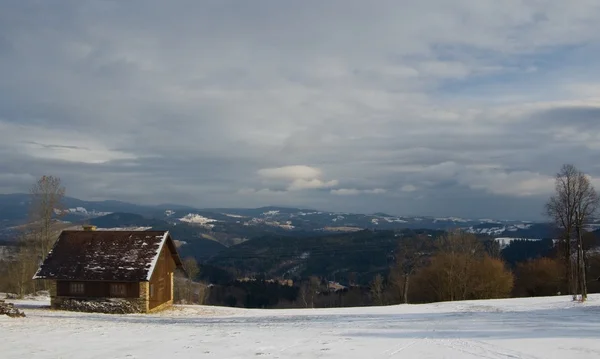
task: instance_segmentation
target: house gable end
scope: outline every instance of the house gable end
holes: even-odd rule
[[[163,253],[163,251],[167,250],[170,258],[174,261],[175,268],[182,268],[182,262],[180,257],[178,253],[174,242],[171,237],[169,232],[167,230],[164,235],[159,248],[157,250],[156,256],[154,257],[150,266],[148,272],[146,280],[150,281],[155,271],[158,261],[160,257]]]
[[[163,237],[158,248],[154,257],[152,260],[148,269],[147,275],[145,280],[150,281],[152,276],[154,272],[158,261],[169,236],[169,231],[165,232]]]

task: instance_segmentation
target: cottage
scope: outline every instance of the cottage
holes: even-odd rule
[[[120,313],[129,312],[147,313],[163,309],[173,304],[173,275],[175,270],[183,268],[173,240],[168,231],[98,231],[93,227],[88,227],[83,230],[63,231],[52,249],[33,278],[51,281],[51,308],[56,309],[114,312]]]

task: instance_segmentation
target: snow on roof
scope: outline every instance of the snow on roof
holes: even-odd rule
[[[164,234],[162,238],[161,237],[160,245],[156,249],[154,258],[153,258],[149,269],[147,273],[146,280],[148,280],[149,281],[153,272],[161,252],[167,239],[169,233],[168,232],[164,232]]]
[[[162,249],[170,237],[168,231],[63,231],[53,248],[36,273],[33,279],[86,280],[141,281],[149,280]],[[181,261],[172,242],[169,246],[177,265],[181,266]]]

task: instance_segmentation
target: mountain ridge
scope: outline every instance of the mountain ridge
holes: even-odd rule
[[[399,215],[386,213],[378,211],[371,213],[367,212],[341,211],[333,211],[311,208],[305,208],[289,206],[268,205],[257,207],[198,207],[173,203],[164,203],[153,205],[146,205],[133,203],[114,199],[94,201],[95,200],[83,200],[75,197],[65,196],[63,201],[66,207],[71,208],[82,207],[100,212],[117,212],[146,213],[153,214],[161,210],[170,210],[186,211],[184,210],[218,213],[234,212],[233,215],[240,212],[249,213],[256,213],[273,211],[277,211],[285,213],[299,212],[310,213],[325,213],[341,215],[360,215],[384,217],[405,218],[409,218],[413,219],[420,218],[436,220],[444,220],[455,219],[457,223],[463,221],[474,222],[478,221],[482,222],[489,221],[501,223],[506,222],[543,223],[543,221],[538,221],[511,219],[487,219],[465,218],[451,215],[445,216],[410,214]],[[22,206],[28,203],[30,195],[26,193],[11,193],[9,194],[0,194],[0,211],[8,205],[12,206],[18,201]]]

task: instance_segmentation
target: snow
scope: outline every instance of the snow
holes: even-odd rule
[[[150,281],[152,275],[154,271],[156,265],[160,256],[160,254],[169,236],[169,231],[166,231],[161,237],[160,235],[161,241],[152,260],[150,267],[148,270],[146,280]]]
[[[251,220],[244,222],[245,227],[246,226],[255,225],[259,225],[261,224],[274,227],[279,227],[283,229],[291,230],[295,228],[291,221],[286,221],[285,223],[281,223],[278,221],[274,221],[266,219],[258,218],[252,218]]]
[[[399,218],[387,217],[382,217],[389,223],[394,223],[392,222],[401,223],[408,223],[408,221]]]
[[[206,225],[213,222],[217,222],[217,220],[208,218],[197,214],[189,213],[189,214],[179,219],[179,221],[197,224]]]
[[[499,224],[497,220],[492,219],[488,218],[481,218],[483,219],[478,219],[478,221],[482,223]]]
[[[281,212],[278,210],[270,210],[272,211],[267,211],[262,214],[265,216],[274,216],[279,214]]]
[[[491,359],[576,358],[598,358],[600,354],[600,295],[592,295],[589,302],[583,304],[570,301],[567,296],[539,298],[439,303],[435,304],[355,308],[280,310],[253,310],[199,306],[179,306],[164,312],[148,315],[113,315],[52,311],[45,309],[48,300],[14,301],[28,316],[19,320],[0,316],[0,352],[3,358],[140,358],[157,357],[180,358],[386,358],[487,358]]]
[[[507,231],[507,227],[503,226],[498,226],[500,227],[484,228],[478,228],[470,227],[466,229],[466,232],[470,233],[479,234],[496,235],[500,235]]]
[[[54,212],[57,214],[63,213],[67,213],[85,216],[94,217],[99,217],[107,215],[112,214],[112,212],[107,212],[92,210],[90,211],[83,207],[76,207],[74,208],[70,208],[63,210],[58,209],[54,209]]]
[[[501,235],[506,232],[516,232],[520,230],[530,229],[533,225],[529,223],[523,223],[521,224],[499,225],[495,227],[485,228],[476,228],[472,226],[466,229],[467,232],[472,233],[478,234],[497,235]],[[489,224],[495,224],[494,222]]]
[[[532,224],[517,224],[513,226],[516,228],[519,229],[530,229],[532,226]]]
[[[500,244],[500,246],[503,248],[509,245],[510,245],[511,242],[516,240],[535,241],[539,241],[542,239],[526,238],[521,238],[503,237],[499,237],[494,239]]]
[[[465,223],[470,221],[471,220],[455,217],[443,217],[441,218],[434,218],[434,223],[439,222],[458,222]]]

